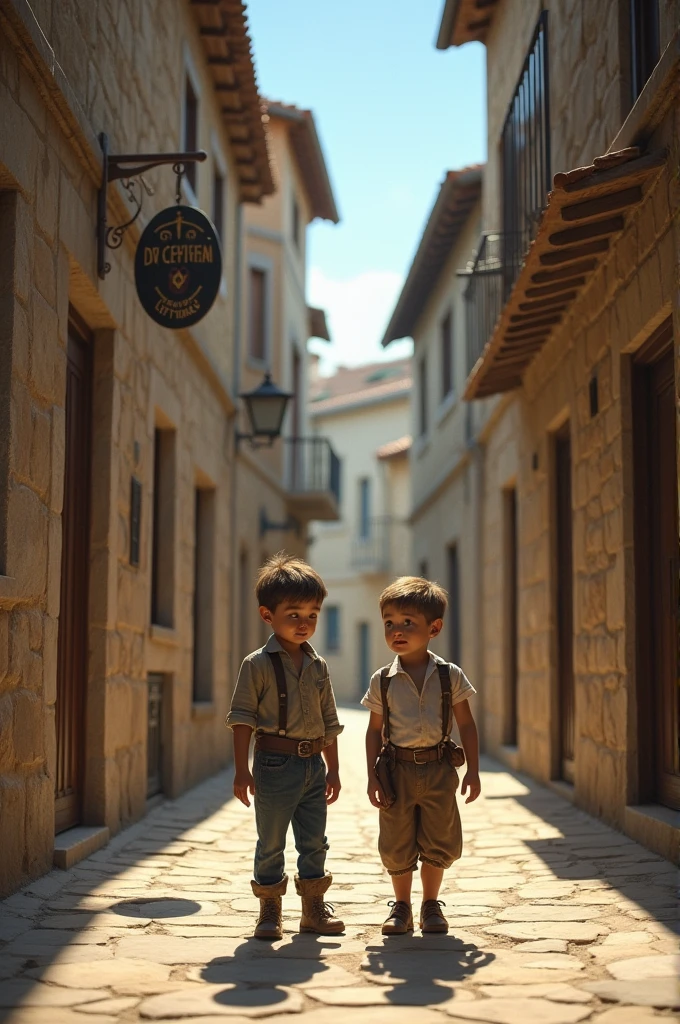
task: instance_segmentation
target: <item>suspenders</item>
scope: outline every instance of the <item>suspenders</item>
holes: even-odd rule
[[[280,652],[267,652],[271,660],[276,679],[279,709],[278,736],[285,736],[287,729],[288,694],[284,668],[281,657]]]
[[[442,700],[441,710],[442,728],[442,744],[446,741],[449,735],[451,727],[452,699],[452,691],[450,675],[450,665],[438,663],[437,667],[440,681]],[[390,742],[389,706],[387,696],[390,683],[390,678],[388,674],[390,666],[387,666],[381,670],[380,683],[380,688],[383,711],[383,729],[386,744]]]

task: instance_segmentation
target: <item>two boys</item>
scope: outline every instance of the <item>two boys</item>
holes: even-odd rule
[[[333,878],[325,869],[327,805],[339,798],[337,735],[341,732],[327,666],[310,645],[327,591],[319,575],[303,560],[280,553],[267,561],[257,577],[256,592],[261,617],[273,630],[265,646],[244,659],[227,720],[234,732],[235,796],[250,807],[249,794],[254,794],[257,838],[252,888],[261,905],[254,937],[278,940],[282,935],[282,899],[288,880],[283,870],[287,828],[292,822],[298,858],[295,886],[302,899],[301,931],[338,935],[345,928],[324,898]],[[466,698],[475,691],[458,667],[448,666],[449,687],[444,686],[443,660],[427,651],[429,642],[441,631],[447,596],[441,587],[416,577],[402,577],[384,591],[380,600],[387,644],[396,656],[391,666],[373,676],[363,703],[371,712],[366,741],[370,802],[380,809],[380,856],[392,879],[395,897],[383,934],[400,934],[413,929],[410,897],[412,876],[420,856],[423,897],[420,922],[424,931],[446,931],[448,927],[437,900],[445,868],[461,855],[462,838],[456,801],[457,775],[444,754],[450,728],[448,706],[452,705],[469,767],[461,791],[469,790],[468,803],[479,795],[477,730]],[[396,801],[389,808],[374,767],[383,739],[389,739]],[[251,733],[256,734],[253,774],[247,765]]]

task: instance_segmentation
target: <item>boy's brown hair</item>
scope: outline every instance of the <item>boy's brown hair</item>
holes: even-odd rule
[[[384,589],[379,598],[381,614],[388,604],[392,604],[401,611],[413,610],[424,615],[428,623],[444,616],[447,605],[447,591],[437,583],[415,576],[402,576],[395,580]]]
[[[281,551],[266,560],[260,569],[256,580],[255,591],[259,606],[263,606],[273,613],[282,602],[297,603],[317,601],[320,606],[327,595],[326,587],[318,573],[301,558]]]

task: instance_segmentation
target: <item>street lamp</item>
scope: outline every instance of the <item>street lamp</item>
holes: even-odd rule
[[[240,393],[239,397],[243,399],[252,429],[252,434],[236,433],[236,441],[249,440],[252,447],[271,446],[273,442],[280,434],[288,402],[293,397],[292,393],[282,391],[271,379],[271,375],[267,372],[261,384],[250,392]],[[258,438],[264,439],[258,442]]]

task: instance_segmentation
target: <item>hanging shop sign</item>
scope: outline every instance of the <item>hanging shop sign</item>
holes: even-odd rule
[[[222,273],[222,260],[219,242],[215,228],[205,215],[194,208],[180,205],[165,209],[153,217],[142,233],[137,246],[135,260],[135,280],[138,297],[147,314],[159,325],[172,329],[189,327],[200,321],[210,310],[219,290]]]

